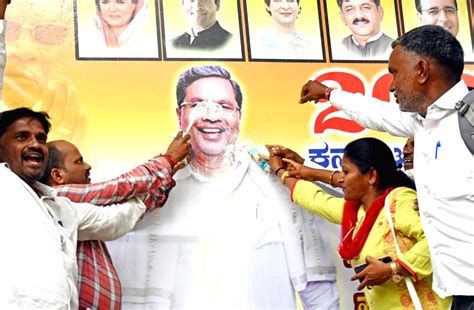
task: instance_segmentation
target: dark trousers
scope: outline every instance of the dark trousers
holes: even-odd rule
[[[451,310],[474,310],[474,296],[453,296],[453,302],[451,308]]]

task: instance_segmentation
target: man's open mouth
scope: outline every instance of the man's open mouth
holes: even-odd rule
[[[42,154],[38,153],[31,153],[23,156],[23,161],[27,162],[29,164],[38,165],[42,163],[44,159],[44,157]]]
[[[198,128],[199,131],[203,133],[210,134],[216,134],[225,132],[225,130],[220,128],[204,128],[200,127],[202,128]]]

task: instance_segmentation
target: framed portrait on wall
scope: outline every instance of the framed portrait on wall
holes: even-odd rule
[[[238,0],[232,1],[203,0],[199,2],[192,0],[184,0],[180,1],[172,0],[161,0],[161,18],[163,33],[163,38],[164,56],[165,60],[207,59],[212,60],[216,59],[223,60],[243,60],[244,56],[242,40],[242,34],[240,5]]]
[[[387,62],[392,49],[391,46],[392,41],[399,36],[399,32],[397,18],[397,8],[394,0],[330,0],[325,2],[326,18],[328,29],[330,59],[334,62]]]
[[[315,0],[286,0],[282,1],[278,0],[244,0],[245,16],[247,23],[247,45],[249,48],[249,59],[255,61],[313,61],[311,62],[325,61],[324,48],[324,42],[322,38],[321,16],[320,12],[319,1]]]
[[[159,44],[159,27],[157,21],[157,10],[155,1],[151,0],[74,0],[75,10],[76,54],[77,59],[127,59],[156,60],[161,59]]]
[[[443,27],[457,37],[463,48],[466,62],[473,62],[474,58],[472,42],[472,25],[469,2],[472,6],[472,1],[464,0],[437,0],[439,1],[425,0],[414,1],[412,0],[398,0],[400,5],[401,11],[402,31],[404,33],[418,26],[431,24]]]

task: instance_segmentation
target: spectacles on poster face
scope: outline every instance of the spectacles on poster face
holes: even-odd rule
[[[34,40],[39,43],[47,45],[60,45],[64,43],[68,30],[64,25],[55,23],[39,23],[33,26],[27,26],[20,23],[12,20],[8,20],[6,30],[6,38],[7,42],[13,42],[19,39],[22,29],[27,29],[31,31],[31,35]]]
[[[230,114],[241,109],[232,103],[228,102],[217,102],[212,100],[202,99],[198,100],[188,101],[184,101],[180,104],[180,108],[182,107],[186,107],[192,110],[196,109],[198,110],[207,111],[211,110],[218,113]]]
[[[426,10],[422,10],[422,12],[426,12],[429,16],[436,17],[440,15],[441,11],[443,11],[446,15],[451,16],[456,15],[457,13],[457,8],[453,7],[444,7],[442,8],[431,8]]]

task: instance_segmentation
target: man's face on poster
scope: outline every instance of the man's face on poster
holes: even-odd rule
[[[448,31],[455,36],[459,33],[459,24],[458,13],[456,4],[456,0],[420,0],[421,10],[421,14],[419,11],[417,14],[420,21],[421,25],[436,25],[440,26],[444,28]]]
[[[349,27],[354,36],[358,36],[370,38],[380,32],[380,24],[383,18],[383,7],[378,7],[372,0],[352,0],[348,1],[343,1],[340,11],[340,16],[345,25]]]
[[[217,12],[219,9],[219,5],[214,2],[217,0],[182,0],[183,8],[191,26],[195,31],[201,31],[209,28],[215,24],[217,17]]]
[[[223,156],[227,150],[229,145],[234,145],[239,135],[240,119],[240,110],[237,103],[234,89],[229,81],[223,78],[217,77],[205,77],[195,81],[186,88],[184,100],[178,109],[179,124],[182,131],[186,131],[191,121],[195,120],[189,132],[191,136],[191,145],[194,156],[198,157]]]
[[[11,3],[8,8],[6,18],[8,22],[6,30],[6,36],[8,59],[5,71],[4,92],[4,101],[8,104],[14,103],[15,106],[22,106],[31,107],[36,103],[41,100],[43,91],[54,70],[63,62],[65,41],[70,30],[66,24],[70,12],[69,5],[65,5],[64,0],[25,0]]]

